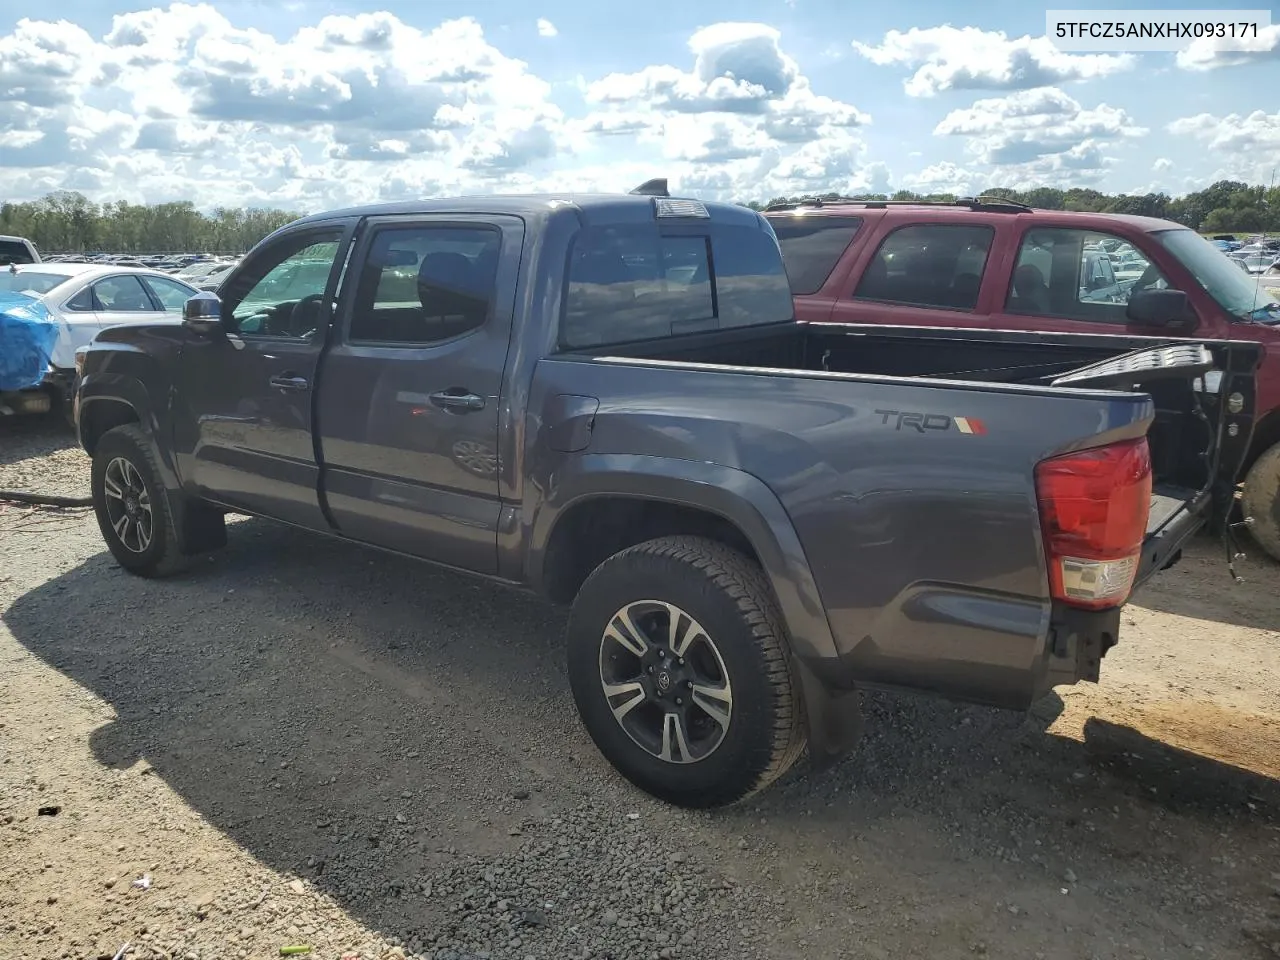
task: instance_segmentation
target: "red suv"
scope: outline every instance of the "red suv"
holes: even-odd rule
[[[1039,210],[1005,200],[981,198],[950,203],[838,200],[777,204],[764,211],[780,240],[799,320],[1034,331],[1124,334],[1130,337],[1254,340],[1264,345],[1265,357],[1258,375],[1258,416],[1245,469],[1244,507],[1254,537],[1270,555],[1280,561],[1280,301],[1196,232],[1169,221],[1132,216]],[[1185,308],[1155,326],[1147,311],[1129,309],[1129,297],[1140,290],[1164,288],[1185,292]],[[1217,391],[1210,374],[1204,389]]]

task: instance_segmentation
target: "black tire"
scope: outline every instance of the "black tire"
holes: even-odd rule
[[[1246,475],[1241,505],[1245,517],[1253,517],[1253,522],[1248,528],[1252,538],[1274,559],[1280,562],[1280,443],[1262,453]]]
[[[91,494],[99,526],[108,548],[119,565],[130,572],[145,577],[163,577],[181,570],[187,560],[181,551],[173,514],[152,443],[139,426],[131,424],[111,429],[99,439],[94,453],[91,478]],[[135,509],[122,514],[131,498]],[[122,470],[129,483],[127,487],[120,482]],[[136,478],[139,490],[134,493],[132,481]],[[116,528],[126,516],[122,532]],[[113,490],[133,496],[115,496]],[[145,538],[137,530],[146,530]],[[150,526],[144,525],[149,516]]]
[[[569,677],[578,712],[594,743],[617,770],[639,788],[669,803],[689,808],[709,808],[735,803],[769,786],[792,766],[806,744],[803,713],[774,596],[760,569],[746,557],[718,542],[696,537],[667,537],[638,544],[607,559],[585,581],[574,602],[568,630]],[[622,610],[638,611],[642,620],[651,600],[685,615],[677,632],[698,633],[687,648],[689,662],[662,659],[656,675],[632,649],[606,637]],[[692,693],[683,709],[675,707],[672,690],[709,690],[695,670],[695,658],[712,674],[724,673],[720,695],[729,694],[728,724],[717,722]],[[619,684],[621,676],[604,676],[615,669],[637,676],[622,687],[644,687],[652,696],[638,689],[607,697],[604,683]],[[656,684],[666,674],[662,664],[670,664],[677,679],[660,692]],[[671,643],[643,644],[639,648],[670,654]],[[660,624],[666,614],[657,608],[647,623]],[[686,720],[676,724],[669,716],[682,709]],[[702,696],[702,702],[721,708],[724,703]],[[624,720],[613,715],[620,704],[626,708]],[[702,626],[700,632],[688,628],[689,619]],[[648,629],[664,636],[665,627],[655,626]],[[645,723],[657,724],[652,731],[642,729]]]

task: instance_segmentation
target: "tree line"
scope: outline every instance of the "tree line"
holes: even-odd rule
[[[75,191],[57,191],[33,202],[0,203],[0,234],[24,236],[44,252],[175,253],[243,253],[272,231],[301,215],[294,212],[275,209],[217,207],[205,215],[190,200],[147,205],[118,202],[95,203]],[[1168,219],[1207,233],[1280,232],[1280,188],[1225,180],[1178,198],[1161,193],[1111,195],[1089,188],[1060,189],[1043,187],[1022,191],[997,187],[983,192],[983,196],[1008,199],[1043,209],[1132,214]],[[891,194],[866,194],[854,198],[863,200],[954,201],[953,194],[922,194],[904,190]],[[747,203],[752,209],[762,209],[770,204],[812,199],[836,199],[835,193],[777,198],[767,204]]]
[[[0,204],[0,234],[21,236],[31,240],[44,253],[243,253],[272,231],[301,216],[294,212],[272,209],[218,207],[204,215],[189,200],[156,204],[132,204],[121,201],[95,204],[78,192],[58,191],[31,202]]]
[[[1138,215],[1171,220],[1204,233],[1239,233],[1280,232],[1280,187],[1256,185],[1223,179],[1204,189],[1175,198],[1163,193],[1136,195],[1121,194],[1111,195],[1089,188],[1062,189],[1042,187],[1022,191],[1004,188],[994,188],[983,191],[982,196],[1011,200],[1041,209]],[[957,195],[944,193],[924,194],[904,190],[891,194],[866,194],[846,199],[947,202],[958,199]],[[772,204],[818,199],[837,199],[838,194],[820,194],[798,197],[778,197],[765,204],[746,204],[754,209],[763,209]]]

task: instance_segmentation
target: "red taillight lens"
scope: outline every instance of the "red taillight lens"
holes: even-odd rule
[[[1035,481],[1048,564],[1052,597],[1079,607],[1098,609],[1120,605],[1129,595],[1137,570],[1148,521],[1152,484],[1152,474],[1148,441],[1144,438],[1076,452],[1042,461],[1035,469]]]

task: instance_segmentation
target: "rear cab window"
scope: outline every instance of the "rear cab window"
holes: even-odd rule
[[[856,236],[864,221],[859,217],[802,214],[768,218],[779,241],[792,293],[799,296],[815,294],[822,288]]]
[[[566,350],[663,338],[676,335],[784,322],[793,319],[791,290],[774,232],[762,221],[725,224],[709,219],[692,219],[673,224],[635,222],[589,226],[580,231],[570,248],[567,285],[559,333],[559,349]]]

